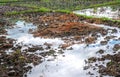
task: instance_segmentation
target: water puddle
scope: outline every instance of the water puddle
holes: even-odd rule
[[[90,16],[99,17],[105,17],[115,19],[120,19],[120,9],[118,8],[114,9],[111,7],[99,7],[97,8],[84,9],[84,10],[73,11],[73,13],[78,14]]]
[[[63,44],[65,44],[65,41],[60,38],[49,38],[35,37],[30,33],[37,29],[37,27],[31,23],[27,23],[24,21],[19,21],[15,23],[17,24],[12,27],[14,28],[7,29],[7,34],[8,32],[7,38],[11,38],[16,40],[14,43],[14,45],[15,47],[19,45],[21,46],[21,50],[24,52],[26,51],[24,50],[34,47],[41,47],[44,49],[42,50],[38,49],[33,52],[29,52],[29,54],[34,54],[38,56],[41,56],[41,53],[53,50],[54,52],[53,54],[49,55],[43,56],[42,63],[39,64],[35,66],[32,64],[28,64],[33,67],[30,71],[27,72],[27,77],[91,77],[100,76],[100,74],[95,70],[91,69],[85,70],[85,68],[84,68],[86,64],[85,60],[86,60],[89,58],[94,56],[98,57],[102,56],[100,54],[96,54],[96,52],[102,49],[106,51],[105,52],[104,54],[113,54],[112,50],[114,45],[116,44],[120,44],[120,40],[117,39],[120,38],[120,29],[115,27],[111,27],[103,25],[99,25],[95,24],[94,25],[101,27],[102,27],[108,31],[107,35],[103,36],[100,34],[98,34],[99,36],[96,41],[95,43],[91,44],[74,44],[68,47],[66,48],[68,49],[62,49],[60,46]],[[105,41],[107,37],[111,38],[111,36],[116,36],[111,39],[107,40],[107,44],[103,45],[101,45],[101,41]],[[109,6],[108,8],[102,8],[107,10],[105,11],[111,12],[111,10]],[[94,74],[90,74],[91,71]],[[83,12],[79,12],[77,13],[81,13]],[[9,51],[10,50],[6,51],[9,52]],[[91,11],[90,9],[89,11]],[[115,29],[115,33],[114,31]]]
[[[64,43],[60,38],[52,38],[54,39],[50,38],[52,39],[48,38],[36,37],[33,36],[33,34],[30,34],[37,29],[37,27],[31,23],[27,23],[24,21],[19,21],[15,23],[17,24],[12,27],[14,28],[7,29],[7,35],[8,33],[7,38],[10,38],[16,40],[14,44],[17,45],[23,46],[23,50],[25,46],[31,47],[34,46],[39,46],[44,45],[45,48],[46,44],[45,46],[46,42],[47,44],[51,44],[51,47],[55,49],[56,48],[58,48],[58,46]]]
[[[27,36],[31,36],[32,38],[32,34],[28,33],[31,31],[29,30],[33,30],[37,28],[36,26],[35,26],[31,23],[27,23],[24,21],[17,21],[15,25],[12,27],[14,28],[8,29],[7,28],[7,32],[8,36],[6,37],[11,38],[16,39],[16,40],[22,37]]]

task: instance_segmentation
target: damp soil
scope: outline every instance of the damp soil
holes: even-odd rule
[[[116,26],[120,24],[120,23],[116,22],[104,21],[101,20],[96,18],[92,19],[85,19],[84,17],[80,17],[74,14],[70,14],[60,13],[50,12],[52,13],[30,13],[21,15],[19,16],[25,20],[17,20],[17,22],[13,24],[7,24],[7,26],[13,26],[7,28],[5,27],[0,35],[0,70],[1,68],[0,75],[2,77],[78,77],[83,76],[81,77],[102,76],[117,76],[119,77],[119,59],[120,37],[120,28],[114,26]],[[4,22],[0,22],[0,26],[4,26],[6,25],[6,21]],[[13,16],[13,20],[15,16]],[[103,66],[104,64],[104,68],[102,68]]]
[[[0,15],[3,15],[7,12],[12,12],[17,11],[17,12],[26,10],[30,10],[31,8],[24,7],[16,6],[5,5],[1,6],[3,5],[0,5]]]
[[[89,24],[82,22],[78,19],[80,18],[73,14],[54,14],[56,15],[52,14],[54,15],[49,14],[51,15],[46,15],[40,16],[38,17],[38,21],[37,21],[39,25],[38,28],[38,30],[34,33],[36,37],[37,36],[41,36],[56,37],[64,37],[77,36],[90,35],[88,34],[93,33],[97,31],[100,32],[104,31],[103,29]]]

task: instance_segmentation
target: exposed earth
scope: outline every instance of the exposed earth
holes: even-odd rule
[[[118,35],[113,35],[119,33],[117,29],[119,29],[120,27],[120,22],[108,20],[102,20],[98,18],[93,18],[89,19],[81,16],[76,15],[72,13],[70,14],[54,12],[49,12],[47,13],[30,13],[18,15],[10,16],[6,16],[6,20],[2,19],[0,21],[0,68],[0,77],[27,77],[27,72],[29,72],[33,67],[29,64],[34,64],[32,65],[36,66],[43,62],[45,58],[49,56],[54,56],[52,57],[56,58],[56,53],[63,54],[65,50],[73,50],[72,46],[78,44],[84,44],[89,47],[89,46],[93,44],[97,44],[97,41],[101,38],[99,37],[103,37],[105,39],[100,41],[100,46],[104,46],[108,44],[111,39],[112,40],[116,40],[119,42],[118,43],[113,45],[111,53],[112,52],[115,54],[104,54],[106,50],[102,50],[102,49],[95,53],[97,54],[99,53],[101,57],[91,57],[85,61],[87,65],[91,64],[90,65],[92,66],[85,66],[85,70],[89,69],[90,68],[97,69],[98,67],[98,73],[99,71],[101,77],[106,75],[111,76],[119,77],[120,75],[120,55],[119,48],[120,50],[120,45],[119,40],[120,42],[120,36]],[[30,45],[25,45],[24,42],[25,41],[18,43],[18,39],[9,38],[8,36],[9,36],[8,30],[10,29],[14,29],[15,28],[13,22],[10,21],[10,19],[13,19],[17,17],[19,20],[20,18],[27,22],[31,22],[38,28],[34,30],[33,29],[29,29],[28,34],[32,34],[35,38],[61,38],[64,42],[64,43],[59,45],[58,48],[59,50],[52,48],[53,44],[55,44],[45,42],[44,44],[40,45],[34,45],[28,44]],[[0,17],[4,18],[4,11],[8,11],[15,10],[19,11],[23,10],[27,10],[29,8],[22,7],[18,7],[0,6],[1,10],[0,11]],[[96,24],[102,24],[111,26],[113,29],[109,28],[105,28],[100,26],[96,26]],[[104,65],[106,66],[100,65],[99,66],[97,62],[103,62],[107,60],[111,60]],[[37,54],[36,52],[37,50],[42,51],[44,52],[42,52]],[[24,33],[24,29],[19,32]],[[95,64],[95,68],[91,67]],[[89,72],[90,76],[93,73]],[[65,54],[61,56],[65,57]],[[110,49],[109,44],[108,46]],[[23,48],[28,47],[25,49]],[[23,24],[26,25],[26,23]],[[117,28],[113,28],[115,27],[117,27]],[[34,37],[30,38],[31,39]],[[118,37],[117,39],[115,38]],[[44,76],[39,76],[42,77]]]

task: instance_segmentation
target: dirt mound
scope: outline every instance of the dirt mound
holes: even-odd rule
[[[103,29],[99,27],[97,27],[93,25],[87,24],[89,23],[81,22],[79,18],[79,17],[73,14],[63,14],[57,13],[59,14],[51,14],[39,16],[38,15],[37,19],[34,19],[33,22],[38,24],[39,26],[38,25],[38,30],[34,33],[36,37],[37,36],[42,36],[57,37],[64,37],[69,36],[84,35],[90,35],[88,34],[98,31],[96,32],[101,32]]]

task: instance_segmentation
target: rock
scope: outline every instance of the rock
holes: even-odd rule
[[[102,54],[104,53],[104,50],[100,49],[100,50],[96,52]]]
[[[50,43],[45,42],[44,45],[48,46],[52,46],[52,44]]]
[[[102,73],[102,75],[106,75],[106,71],[105,73],[106,69],[106,67],[102,65],[97,66],[99,67],[99,73]]]
[[[31,49],[30,47],[25,51],[32,52],[36,52],[38,50],[44,50],[44,48],[40,46],[41,47],[37,46],[33,46]]]
[[[103,36],[107,34],[108,32],[104,30],[102,30],[101,33]]]
[[[107,36],[106,35],[105,40],[109,41],[111,39],[115,38],[117,36]]]
[[[112,33],[117,33],[117,30],[116,29],[112,29]]]
[[[61,47],[63,49],[65,49],[71,45],[69,44],[62,44]]]
[[[86,70],[90,68],[90,66],[86,66],[82,69],[85,70]]]
[[[57,51],[53,50],[48,50],[50,51],[40,53],[40,55],[44,57],[46,56],[55,55],[53,54]]]
[[[101,45],[105,45],[109,42],[107,41],[101,41],[100,43]]]
[[[66,50],[73,50],[73,48],[71,47]]]
[[[95,38],[93,37],[89,37],[85,39],[85,42],[88,44],[95,42]]]
[[[88,59],[88,62],[91,63],[96,62],[97,59],[94,57],[92,57]]]
[[[89,75],[93,75],[95,74],[89,71],[88,73]]]
[[[99,62],[100,61],[105,61],[105,58],[103,57],[101,58],[97,58]]]
[[[119,44],[115,44],[113,48],[114,51],[118,51],[120,49],[120,45]]]
[[[8,76],[17,76],[17,72],[16,74],[15,70],[10,71],[8,72]]]

